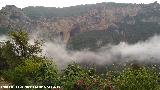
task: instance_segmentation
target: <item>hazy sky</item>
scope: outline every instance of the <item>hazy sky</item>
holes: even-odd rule
[[[112,2],[127,3],[151,3],[157,0],[0,0],[0,8],[5,6],[6,5],[15,5],[20,8],[26,7],[29,6],[39,6],[54,7],[65,7],[78,5],[85,4],[91,4],[105,2]],[[156,1],[160,2],[160,0],[158,0]]]

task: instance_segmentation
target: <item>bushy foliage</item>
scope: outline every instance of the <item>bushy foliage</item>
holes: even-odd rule
[[[157,72],[154,72],[154,70],[147,69],[146,67],[141,67],[137,69],[131,68],[127,68],[121,72],[120,73],[116,78],[114,78],[115,85],[115,89],[118,90],[157,90],[158,85],[159,87],[158,80],[158,76]]]
[[[33,57],[37,56],[35,55],[41,52],[41,48],[40,48],[42,44],[40,42],[36,41],[35,41],[34,45],[29,44],[28,40],[29,40],[28,34],[24,32],[20,32],[22,31],[18,32],[10,32],[9,35],[11,38],[11,39],[4,42],[1,42],[0,45],[0,54],[1,58],[0,56],[1,60],[0,61],[6,64],[5,67],[3,67],[1,66],[2,69],[11,68],[12,68],[21,63],[25,58]]]
[[[62,85],[64,88],[64,90],[68,90],[72,89],[73,90],[92,90],[105,89],[109,88],[109,85],[106,83],[109,83],[105,80],[107,79],[104,79],[98,75],[97,76],[96,71],[94,67],[86,69],[86,68],[79,66],[81,65],[75,64],[71,64],[64,70],[64,74],[63,72],[61,80],[62,81]]]
[[[89,69],[79,66],[81,65],[75,64],[70,64],[64,71],[61,78],[62,86],[64,90],[102,90],[159,90],[159,84],[158,79],[159,81],[159,75],[156,70],[155,68],[149,68],[145,66],[142,66],[130,65],[125,68],[121,71],[116,72],[112,70],[107,72],[105,75],[105,73],[101,75],[96,73],[96,70],[93,68],[87,68]]]
[[[35,41],[34,44],[30,44],[29,42],[29,38],[27,33],[20,31],[16,31],[18,32],[10,32],[9,36],[12,38],[4,42],[1,42],[0,53],[0,62],[2,63],[0,67],[1,76],[6,80],[14,85],[56,85],[59,83],[58,79],[59,81],[58,71],[56,65],[51,61],[45,57],[40,56],[42,48],[41,50],[42,43],[38,41]]]

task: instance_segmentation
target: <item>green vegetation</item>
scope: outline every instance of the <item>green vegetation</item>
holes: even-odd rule
[[[92,4],[80,5],[68,7],[61,8],[51,7],[47,7],[39,6],[35,7],[31,6],[29,7],[23,8],[23,12],[28,16],[33,19],[38,19],[42,17],[42,18],[46,18],[61,17],[71,17],[78,16],[82,15],[86,13],[90,10],[96,7],[100,7],[103,6],[108,7],[112,6],[113,7],[126,7],[131,4],[119,3],[107,3],[103,2],[105,3]]]
[[[84,68],[77,64],[70,64],[64,71],[63,75],[62,76],[62,86],[66,87],[63,89],[68,90],[100,90],[98,89],[103,90],[159,90],[159,84],[158,79],[159,81],[159,75],[155,68],[154,67],[150,68],[149,68],[146,66],[142,66],[136,67],[136,65],[131,65],[131,63],[128,67],[124,66],[122,67],[126,67],[122,70],[117,71],[111,70],[109,70],[105,73],[101,74],[97,74],[95,68],[87,68],[89,69]]]
[[[61,17],[68,17],[77,16],[87,12],[90,8],[91,7],[83,6],[69,7],[63,8],[49,7],[45,7],[39,6],[35,7],[29,6],[31,7],[27,7],[23,9],[24,13],[28,16],[33,19],[38,19],[42,17],[42,18],[46,18]]]
[[[117,32],[111,31],[99,31],[93,30],[95,31],[90,31],[81,33],[73,37],[72,36],[68,43],[68,48],[72,50],[79,50],[89,48],[90,50],[94,50],[103,46],[109,43],[116,44],[117,44],[121,41],[119,40],[122,40],[120,36]]]
[[[81,50],[87,48],[89,48],[91,50],[96,50],[96,49],[108,44],[118,44],[123,41],[131,44],[137,43],[139,41],[144,41],[153,36],[156,34],[160,34],[160,25],[158,23],[154,22],[144,22],[136,20],[135,24],[127,24],[127,22],[117,24],[119,28],[117,29],[112,28],[114,27],[110,27],[106,30],[102,31],[98,31],[96,30],[84,32],[80,33],[77,35],[73,37],[71,37],[68,43],[68,48],[72,50]],[[127,18],[124,20],[128,21]]]
[[[121,72],[120,73],[115,79],[114,77],[115,86],[118,86],[114,88],[117,90],[155,90],[160,89],[158,86],[157,79],[158,81],[158,74],[156,72],[152,72],[155,70],[151,71],[152,70],[145,68],[147,67],[141,67],[137,69],[132,68],[128,68],[124,70]]]
[[[14,85],[53,85],[57,85],[59,80],[58,75],[58,71],[55,64],[49,60],[47,60],[47,58],[37,55],[41,53],[41,47],[42,43],[38,41],[35,41],[33,45],[30,45],[28,41],[29,39],[28,34],[24,32],[18,31],[16,32],[10,32],[9,36],[10,34],[11,39],[4,42],[1,42],[0,47],[0,69],[1,77],[2,77],[6,80]]]
[[[120,68],[121,66],[122,70],[117,70],[119,69],[114,70],[115,67],[110,66],[108,66],[113,68],[111,68],[106,70],[106,73],[101,74],[97,74],[96,67],[83,67],[76,63],[70,64],[63,70],[60,72],[57,68],[55,63],[51,60],[41,55],[42,48],[41,50],[42,43],[41,41],[37,41],[33,44],[32,45],[28,43],[28,34],[24,32],[18,31],[14,32],[9,33],[11,39],[4,42],[1,42],[0,47],[0,77],[4,78],[4,80],[12,84],[13,85],[32,85],[55,86],[53,85],[60,86],[65,90],[158,90],[160,89],[159,84],[160,86],[159,79],[159,71],[155,67],[151,67],[143,65],[130,64],[125,66],[117,65],[115,66]]]

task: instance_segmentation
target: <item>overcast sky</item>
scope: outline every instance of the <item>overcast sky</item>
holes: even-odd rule
[[[0,8],[5,6],[6,5],[15,5],[20,8],[26,7],[29,6],[39,6],[54,7],[65,7],[78,5],[85,4],[92,4],[104,2],[111,2],[126,3],[153,3],[153,2],[157,0],[1,0],[0,1]],[[158,0],[156,1],[160,2],[160,0]]]

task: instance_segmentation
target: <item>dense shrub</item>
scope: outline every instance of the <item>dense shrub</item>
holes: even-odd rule
[[[115,90],[157,90],[157,87],[159,87],[158,80],[158,73],[153,70],[147,69],[147,67],[141,67],[137,69],[131,68],[127,68],[121,72],[120,73],[117,77],[114,78],[114,82],[115,82],[114,84]]]
[[[45,57],[41,56],[41,54],[42,48],[41,50],[42,43],[38,41],[35,41],[33,45],[28,42],[29,38],[27,33],[19,31],[15,32],[12,32],[9,34],[11,38],[8,40],[0,43],[0,62],[3,63],[0,67],[1,76],[6,80],[14,85],[54,85],[52,86],[59,84],[59,79],[58,70],[55,64],[51,61]]]

